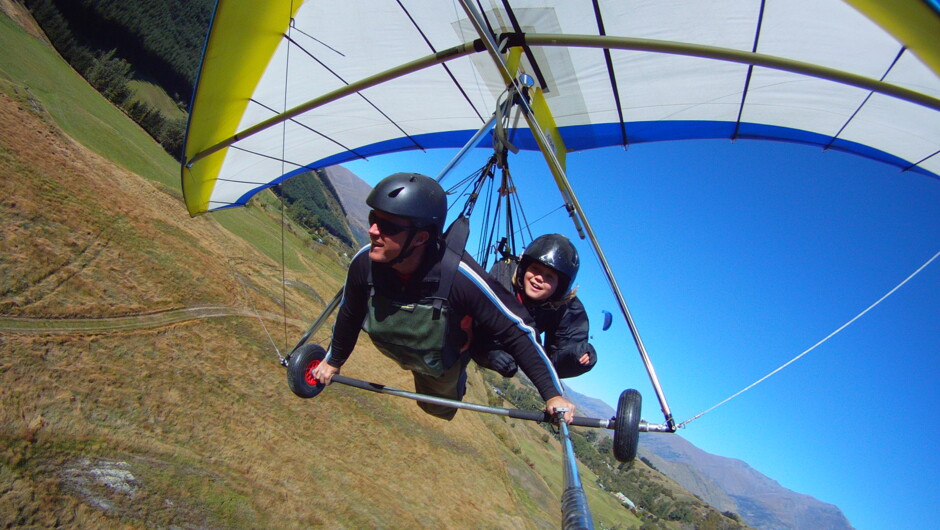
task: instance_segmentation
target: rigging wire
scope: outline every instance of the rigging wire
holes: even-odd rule
[[[505,213],[508,233],[506,237],[511,237],[512,215],[511,194],[506,192],[512,188],[507,182],[512,180],[508,170],[507,151],[517,152],[518,150],[507,137],[507,128],[511,115],[511,98],[510,93],[507,88],[497,99],[497,103],[493,118],[492,143],[494,151],[481,168],[466,177],[446,191],[447,195],[457,194],[460,188],[459,196],[468,197],[460,212],[461,216],[470,218],[480,198],[485,197],[483,208],[481,233],[483,237],[479,239],[476,257],[485,269],[490,247],[495,248],[495,244],[489,243],[496,240],[500,219],[504,214],[502,197],[506,197]],[[502,171],[501,183],[493,194],[497,169]]]
[[[245,298],[248,302],[252,310],[262,327],[276,353],[281,364],[285,364],[286,360],[282,355],[273,337],[265,325],[264,321],[251,299],[250,293],[248,292],[244,282],[240,281],[240,282]],[[233,268],[233,275],[237,275]],[[286,319],[285,324],[286,326]]]
[[[282,304],[283,322],[284,344],[288,344],[287,303],[286,280],[286,253],[285,230],[285,212],[286,206],[283,196],[280,201],[281,205],[280,211],[281,217],[281,270]],[[284,109],[287,110],[288,94],[288,85],[290,69],[290,46],[287,46],[285,63],[284,100]],[[281,157],[282,161],[281,170],[282,175],[286,173],[285,163],[286,155],[286,133],[287,124],[285,121],[282,125]],[[279,351],[272,337],[271,341],[282,364],[284,360]],[[294,25],[292,19],[289,24],[286,37],[290,41],[290,33]],[[291,2],[291,12],[293,12],[293,2]]]
[[[480,233],[485,235],[479,240],[475,256],[485,270],[489,251],[496,249],[497,253],[500,246],[496,241],[496,233],[503,208],[499,199],[495,194],[502,193],[500,190],[494,191],[495,184],[495,154],[487,160],[483,167],[464,178],[446,190],[446,194],[468,198],[460,213],[470,218],[479,197],[496,197],[496,199],[487,200],[482,205]],[[521,223],[511,222],[506,237],[510,254],[515,252],[515,237],[522,234],[521,243],[524,248],[526,240],[530,241],[534,239],[531,227],[556,212],[567,207],[564,202],[531,222],[526,215],[512,175],[507,171],[505,175],[507,182],[506,188],[510,199],[513,219],[521,219]],[[459,205],[459,200],[452,203],[449,209]]]
[[[678,424],[676,428],[678,430],[695,420],[723,405],[759,384],[782,370],[821,345],[853,323],[882,302],[894,293],[901,287],[913,278],[940,256],[940,250],[922,265],[901,282],[864,310],[812,346],[795,357],[743,389],[715,405]]]
[[[285,207],[283,199],[281,202],[281,274],[282,296],[282,307],[284,334],[284,344],[288,344],[287,310],[286,275],[285,264],[286,260],[285,241]],[[277,352],[277,347],[272,337],[272,342]],[[281,357],[279,351],[277,356]]]
[[[487,242],[492,241],[495,236],[496,219],[498,219],[499,211],[498,202],[496,205],[496,211],[491,214],[493,207],[493,202],[487,201],[484,206],[484,211],[482,217],[481,233],[486,236],[479,240],[476,255],[478,262],[483,260],[486,255]],[[492,197],[495,177],[491,165],[488,168],[488,176],[485,194],[488,197]],[[486,270],[485,263],[480,265]],[[492,228],[490,225],[492,218]]]
[[[530,239],[532,239],[531,227],[540,221],[548,217],[558,211],[562,209],[566,208],[566,204],[563,203],[536,219],[530,222],[525,221],[524,226],[515,231],[514,234],[519,234],[524,230],[528,230]]]
[[[515,211],[518,212],[518,216],[522,219],[522,225],[520,229],[513,232],[510,234],[514,236],[525,230],[528,234],[528,238],[531,242],[534,238],[531,229],[532,224],[546,217],[551,213],[565,206],[564,204],[555,209],[531,223],[528,220],[524,210],[522,207],[522,201],[514,181],[510,174],[509,178],[512,189],[512,196]]]

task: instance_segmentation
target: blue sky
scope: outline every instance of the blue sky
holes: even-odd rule
[[[901,173],[896,168],[851,155],[804,146],[772,142],[687,141],[607,149],[568,154],[568,176],[602,246],[649,353],[676,421],[681,422],[725,399],[817,343],[871,305],[940,251],[940,179]],[[940,466],[936,444],[940,406],[940,258],[871,311],[784,370],[744,394],[687,425],[679,434],[707,452],[741,459],[788,488],[838,506],[857,529],[912,528],[922,526],[924,511],[936,506],[934,485]],[[579,241],[540,154],[526,152],[509,159],[528,220],[535,235],[557,231],[575,240],[583,259],[578,291],[592,319],[593,341],[600,355],[597,369],[582,377],[565,381],[576,391],[602,399],[614,407],[623,388],[636,388],[643,394],[643,418],[661,424],[663,415],[627,327],[588,242]],[[387,155],[344,165],[371,185],[392,172],[414,171],[436,176],[454,154],[452,150]],[[489,152],[476,150],[444,180],[445,188],[479,168]],[[616,314],[611,330],[601,332],[602,309]]]

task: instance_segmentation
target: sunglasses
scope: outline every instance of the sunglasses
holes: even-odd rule
[[[396,223],[395,222],[377,217],[374,210],[371,210],[368,216],[368,220],[369,226],[376,225],[381,234],[388,236],[394,236],[404,231],[407,231],[413,229],[413,227]]]

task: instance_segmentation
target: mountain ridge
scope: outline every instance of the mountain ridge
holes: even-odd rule
[[[323,171],[310,171],[286,180],[272,188],[280,197],[287,207],[287,214],[293,219],[321,239],[329,234],[348,247],[355,248],[357,243],[356,238],[346,220],[347,213],[330,179],[326,177]]]
[[[337,196],[344,209],[346,222],[358,242],[364,245],[369,239],[367,233],[368,229],[367,220],[369,209],[365,201],[372,187],[359,177],[345,167],[336,165],[325,168],[323,171],[333,186]]]
[[[638,455],[683,487],[720,511],[738,513],[749,525],[766,530],[786,528],[820,528],[843,530],[853,528],[838,507],[818,500],[811,496],[790,490],[754,469],[743,460],[715,455],[703,451],[677,434],[641,433]],[[368,210],[364,200],[371,188],[352,172],[340,166],[334,166],[324,171],[333,183],[341,202],[352,212],[358,204],[363,219]],[[574,391],[570,386],[566,386],[567,391],[578,408],[578,415],[599,418],[613,418],[616,410],[602,400]],[[351,213],[347,218],[351,227],[356,218]],[[600,430],[603,436],[610,431]]]
[[[665,461],[671,462],[675,467],[663,466],[660,470],[719,509],[723,509],[731,499],[731,508],[751,525],[763,529],[805,528],[841,530],[853,527],[838,507],[784,487],[771,478],[764,475],[742,460],[715,455],[701,450],[680,436],[665,436],[643,433],[641,437],[641,453],[659,468],[660,464]],[[717,485],[724,496],[707,487],[709,483]],[[699,480],[697,485],[689,480]]]
[[[521,434],[533,426],[463,413],[447,425],[415,412],[413,404],[334,388],[313,402],[282,401],[286,388],[261,330],[221,320],[217,323],[184,324],[148,331],[76,333],[60,338],[11,336],[0,341],[5,389],[0,434],[9,450],[0,457],[0,484],[18,498],[65,506],[16,505],[27,524],[91,526],[123,525],[260,527],[288,521],[301,526],[450,526],[485,517],[489,525],[511,527],[555,527],[557,514],[554,473],[535,473],[547,446],[552,470],[557,471],[557,447],[540,432]],[[10,122],[0,129],[0,137],[13,174],[30,178],[6,180],[10,188],[0,209],[17,240],[4,239],[5,261],[17,282],[5,306],[11,312],[42,316],[86,314],[117,315],[214,300],[251,305],[252,310],[278,311],[277,296],[286,296],[293,307],[322,307],[300,292],[285,293],[273,262],[254,249],[270,239],[270,232],[250,239],[246,232],[275,225],[253,209],[233,210],[194,220],[188,219],[176,197],[88,153],[50,126],[39,102],[21,98],[0,112]],[[322,269],[323,248],[311,253],[287,243],[300,265],[288,265],[288,274],[332,292],[343,278]],[[388,362],[365,344],[351,373],[403,387],[411,382],[408,373],[388,369]],[[102,470],[124,479],[102,497],[88,485]],[[437,506],[438,490],[474,492],[470,502]],[[375,495],[430,476],[436,488],[418,488],[403,495]],[[472,373],[468,396],[476,401],[491,397]],[[464,473],[468,459],[478,466],[472,474]],[[37,278],[33,272],[44,267],[52,272]],[[21,191],[26,182],[36,187],[32,194]],[[308,502],[311,490],[325,502]]]
[[[837,506],[818,500],[811,496],[787,489],[771,478],[764,475],[742,460],[707,453],[677,434],[641,433],[638,456],[719,511],[737,513],[749,525],[764,530],[803,528],[842,530],[854,528]],[[603,401],[574,391],[569,387],[568,391],[579,410],[579,414],[602,418],[615,416],[616,411]]]

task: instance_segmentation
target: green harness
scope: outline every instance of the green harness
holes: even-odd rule
[[[373,295],[370,299],[369,312],[363,326],[378,350],[398,363],[400,368],[439,378],[445,371],[443,359],[445,351],[449,309],[445,304],[439,309],[435,308],[432,300],[429,304],[424,300],[418,303],[402,304],[380,295]]]
[[[369,312],[362,326],[378,350],[398,363],[401,368],[434,377],[440,377],[458,357],[457,345],[447,345],[448,326],[450,309],[448,301],[453,280],[460,263],[469,231],[468,219],[461,215],[448,229],[444,236],[445,249],[440,268],[440,280],[434,294],[413,303],[403,303],[375,293],[371,264],[368,273],[368,283],[370,287]]]

